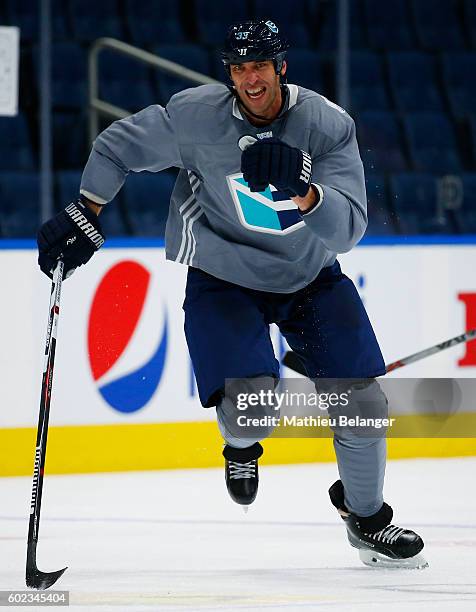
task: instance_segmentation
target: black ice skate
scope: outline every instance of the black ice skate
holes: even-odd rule
[[[359,550],[359,557],[364,564],[373,567],[423,569],[429,565],[420,553],[424,546],[422,538],[415,532],[390,524],[393,514],[393,510],[388,504],[384,503],[380,511],[370,517],[359,517],[349,512],[344,504],[344,489],[342,483],[339,479],[329,488],[329,494],[332,502],[345,522],[348,538],[351,545]]]
[[[226,445],[223,451],[223,455],[225,458],[225,469],[226,485],[231,498],[237,503],[246,507],[252,503],[256,497],[258,489],[258,459],[263,453],[263,448],[259,443],[255,443],[250,447],[243,449],[236,448]]]

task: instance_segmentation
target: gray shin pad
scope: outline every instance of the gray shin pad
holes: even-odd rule
[[[275,402],[267,393],[274,390],[277,381],[272,377],[256,377],[244,379],[236,379],[227,382],[224,394],[216,408],[218,426],[227,445],[237,448],[246,448],[267,437],[273,432],[274,426],[268,423],[264,425],[255,426],[239,425],[238,417],[257,418],[267,417],[279,419],[279,410],[275,410]],[[266,401],[255,406],[248,406],[244,411],[238,408],[244,394],[258,394],[263,391],[266,395]]]
[[[334,428],[334,444],[340,477],[344,486],[345,496],[345,503],[349,510],[359,516],[370,516],[379,510],[383,503],[383,490],[386,462],[386,429],[368,430],[361,428],[346,428]],[[352,388],[352,399],[351,406],[345,411],[351,416],[387,418],[388,414],[388,405],[386,397],[376,379],[368,380],[368,384],[359,384]]]

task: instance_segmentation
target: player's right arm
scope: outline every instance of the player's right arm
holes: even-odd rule
[[[124,119],[115,122],[100,134],[95,141],[83,173],[80,190],[82,194],[92,201],[102,205],[113,199],[122,186],[129,172],[151,171],[156,172],[171,167],[183,167],[180,151],[179,138],[177,133],[179,122],[175,120],[172,102],[165,108],[158,105],[154,105]]]
[[[64,277],[68,276],[79,266],[86,263],[105,240],[98,217],[99,212],[106,203],[113,199],[122,186],[130,171],[138,172],[145,170],[156,172],[172,166],[183,167],[176,130],[177,122],[173,121],[171,105],[166,108],[157,105],[153,105],[129,117],[115,122],[100,134],[94,143],[82,177],[80,192],[80,198],[40,227],[37,238],[39,251],[38,263],[42,271],[51,277],[58,258],[64,261]]]

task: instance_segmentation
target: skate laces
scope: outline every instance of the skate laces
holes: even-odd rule
[[[256,463],[256,459],[246,463],[241,463],[230,461],[229,460],[228,465],[229,475],[230,479],[247,479],[255,477]]]
[[[371,534],[367,533],[366,535],[375,541],[379,541],[384,543],[393,544],[398,538],[405,530],[402,528],[390,524],[381,530],[377,532]]]

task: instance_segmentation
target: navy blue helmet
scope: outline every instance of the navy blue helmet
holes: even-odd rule
[[[240,22],[235,24],[230,27],[225,43],[220,53],[223,62],[229,71],[229,64],[238,64],[246,62],[272,60],[275,66],[276,73],[280,75],[286,53],[289,46],[286,40],[280,36],[279,30],[273,21],[260,19]]]

